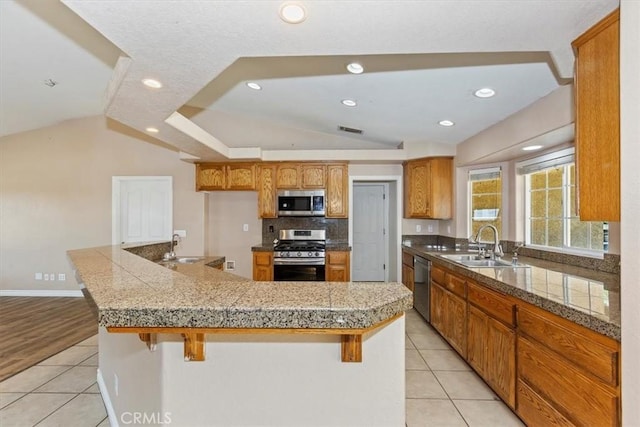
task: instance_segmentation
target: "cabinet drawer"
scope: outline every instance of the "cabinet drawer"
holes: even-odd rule
[[[608,384],[614,386],[618,385],[618,368],[619,348],[618,343],[610,339],[571,322],[548,313],[520,305],[518,309],[517,320],[519,331],[537,340],[591,374]]]
[[[514,310],[515,304],[507,297],[496,292],[487,289],[473,282],[468,282],[468,301],[481,309],[493,317],[510,326],[515,327],[514,314]]]
[[[535,391],[560,413],[575,424],[580,425],[607,426],[619,426],[618,413],[618,398],[615,394],[581,373],[571,364],[560,356],[525,338],[518,337],[518,378]]]
[[[445,271],[437,265],[433,264],[432,266],[431,273],[431,279],[437,283],[442,284],[440,285],[445,286]]]
[[[465,279],[450,273],[447,273],[445,277],[445,284],[447,289],[453,293],[465,299],[466,291],[466,283]]]
[[[328,264],[333,265],[342,265],[347,264],[347,259],[348,253],[346,252],[327,252],[327,260]]]
[[[403,252],[402,255],[402,260],[403,264],[413,267],[414,265],[414,260],[413,255],[407,252]]]
[[[546,401],[522,381],[518,381],[517,390],[517,394],[518,404],[517,413],[528,425],[535,426],[573,426],[573,424],[569,421]]]

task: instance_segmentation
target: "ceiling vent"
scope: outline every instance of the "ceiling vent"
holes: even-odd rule
[[[360,134],[359,135],[363,134],[363,130],[339,125],[338,128],[338,130],[345,132],[356,134]]]

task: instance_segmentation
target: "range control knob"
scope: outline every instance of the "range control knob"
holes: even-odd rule
[[[315,252],[315,257],[319,257],[319,252]]]
[[[314,256],[313,255],[313,252],[308,252],[307,256],[308,255],[310,257]]]
[[[301,251],[300,253],[299,251],[297,254],[298,257],[301,257],[302,255]]]

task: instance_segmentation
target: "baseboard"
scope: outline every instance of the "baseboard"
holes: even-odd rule
[[[110,399],[106,384],[99,368],[97,370],[97,383],[102,396],[103,402],[105,406],[107,413],[109,421],[111,427],[119,427],[119,425],[115,410]]]
[[[0,296],[11,296],[34,297],[83,297],[82,291],[78,290],[0,290]]]

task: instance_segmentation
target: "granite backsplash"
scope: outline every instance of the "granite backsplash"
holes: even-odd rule
[[[282,218],[262,219],[262,244],[272,244],[273,240],[277,238],[279,229],[302,229],[317,230],[319,229],[326,230],[326,237],[329,242],[348,242],[348,219],[341,219],[318,217],[280,217]]]
[[[620,255],[605,253],[602,259],[558,252],[546,251],[524,246],[517,251],[520,255],[533,258],[590,269],[613,274],[620,274]],[[435,246],[463,250],[468,250],[468,239],[436,235],[403,235],[402,241],[411,241],[413,245],[430,246]],[[515,246],[515,242],[511,241],[503,240],[501,242],[504,252],[508,254],[513,253]]]

